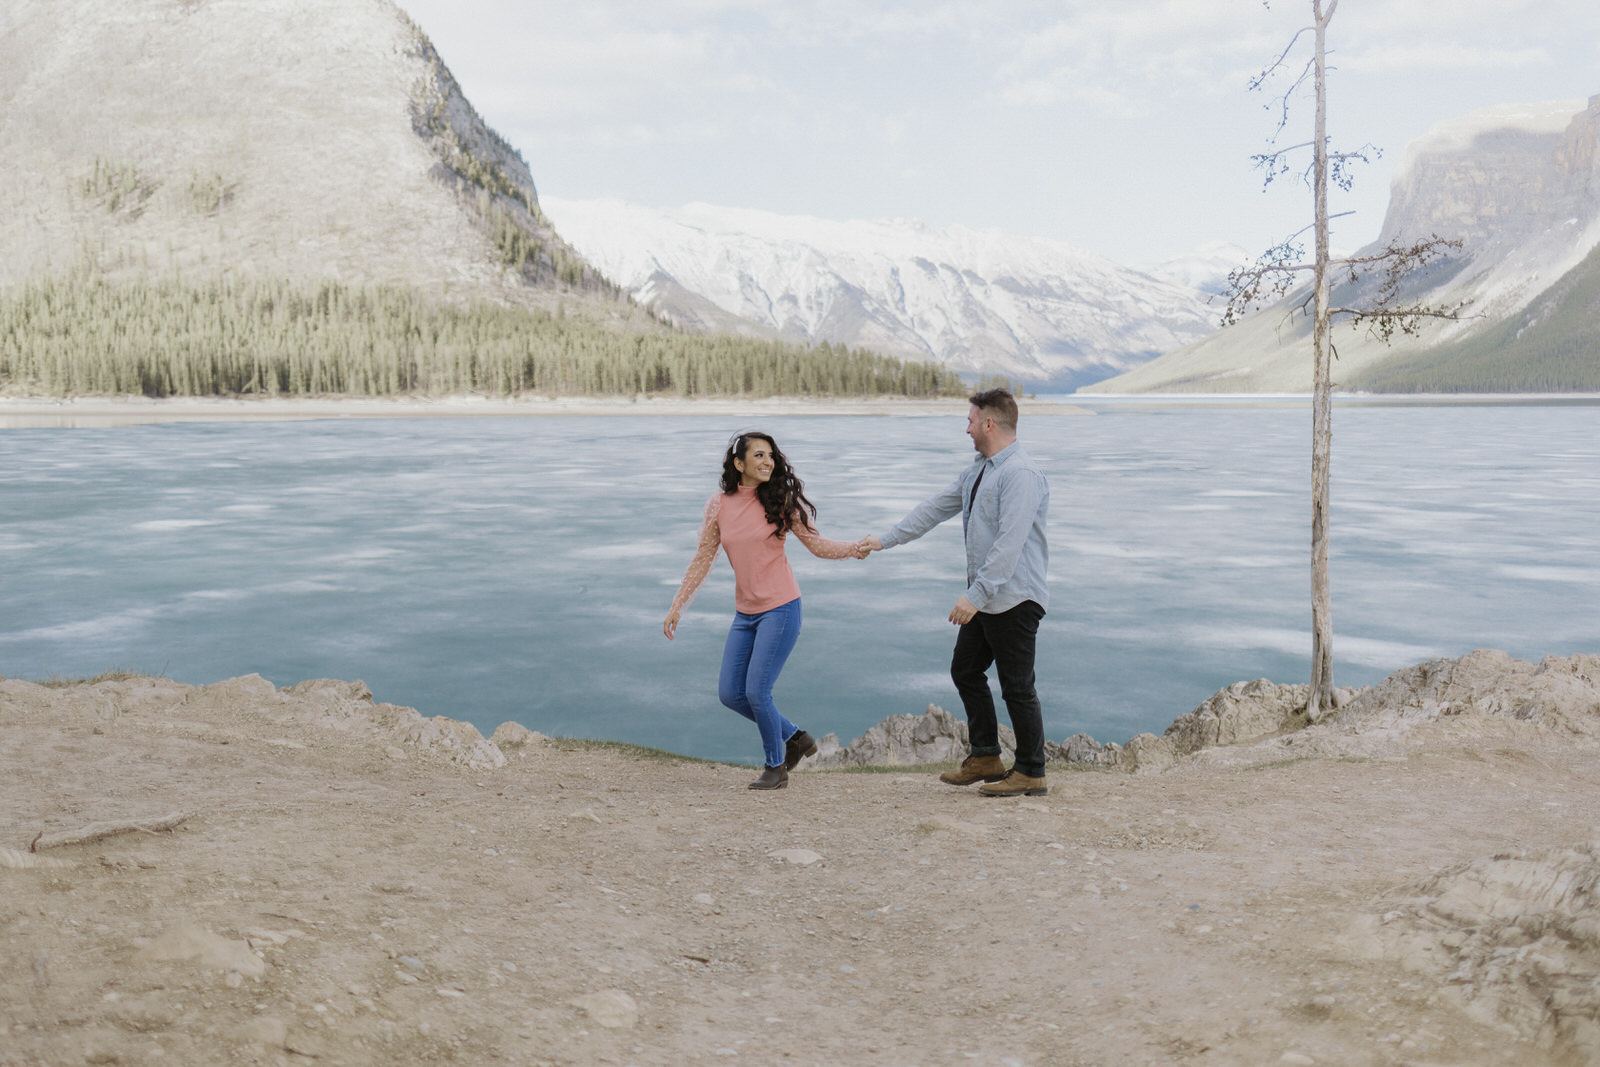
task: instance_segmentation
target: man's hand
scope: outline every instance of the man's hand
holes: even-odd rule
[[[674,639],[674,634],[680,619],[680,612],[674,611],[667,616],[663,624],[663,631],[666,637],[669,641]]]
[[[884,547],[879,537],[875,536],[868,536],[861,539],[857,543],[857,547],[860,553],[859,558],[864,558],[869,553],[875,551],[882,551]]]
[[[957,600],[949,615],[949,622],[958,625],[963,625],[971,621],[977,613],[976,608],[964,595]]]

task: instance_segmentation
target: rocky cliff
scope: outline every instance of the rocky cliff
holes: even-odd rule
[[[207,278],[248,276],[404,285],[456,298],[474,296],[538,304],[554,287],[597,288],[597,277],[555,234],[540,209],[526,162],[478,117],[428,39],[390,0],[125,0],[10,0],[0,11],[0,245],[0,289],[77,270],[109,277]]]
[[[1335,383],[1351,387],[1415,390],[1555,390],[1600,387],[1600,343],[1592,328],[1593,269],[1584,262],[1600,243],[1600,95],[1583,101],[1493,107],[1445,122],[1408,146],[1393,179],[1390,204],[1379,239],[1360,253],[1376,252],[1393,239],[1418,240],[1434,235],[1464,243],[1450,261],[1419,274],[1408,286],[1406,298],[1441,306],[1468,301],[1467,317],[1386,346],[1362,332],[1336,331]],[[1097,387],[1097,391],[1302,392],[1310,390],[1309,324],[1293,311],[1306,299],[1303,291],[1226,329]],[[1335,303],[1359,304],[1370,298],[1372,284],[1336,290]]]

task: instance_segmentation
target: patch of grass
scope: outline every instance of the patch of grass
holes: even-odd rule
[[[91,685],[104,682],[127,681],[147,677],[146,673],[115,667],[92,677],[65,677],[54,675],[44,679],[23,679],[47,688],[65,688],[77,685]]]
[[[653,762],[702,764],[718,766],[739,766],[730,762],[693,757],[656,748],[616,741],[561,737],[549,738],[548,744],[563,752],[591,752],[602,751],[626,756],[639,760]]]
[[[1310,755],[1288,758],[1252,765],[1245,768],[1246,770],[1257,771],[1286,767],[1311,761],[1318,758]]]

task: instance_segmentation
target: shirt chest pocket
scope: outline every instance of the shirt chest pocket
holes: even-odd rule
[[[997,524],[1000,507],[999,502],[1000,486],[988,484],[987,478],[984,483],[979,485],[974,496],[971,512],[971,518],[993,528]]]

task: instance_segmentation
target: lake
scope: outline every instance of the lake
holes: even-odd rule
[[[378,699],[470,721],[486,733],[508,719],[548,734],[613,739],[750,764],[760,757],[755,729],[716,702],[716,671],[732,605],[732,574],[721,559],[670,644],[659,626],[691,553],[727,438],[750,420],[708,415],[212,422],[103,428],[0,429],[0,673],[15,677],[87,676],[116,666],[201,684],[256,671],[281,686],[316,676],[366,680]],[[1095,415],[1023,415],[1022,442],[1051,477],[1051,610],[1040,631],[1038,679],[1050,740],[1086,731],[1103,742],[1161,729],[1223,685],[1247,678],[1305,681],[1309,660],[1309,406],[1303,399],[1240,403],[1079,401]],[[1415,661],[1493,646],[1524,658],[1600,650],[1600,444],[1594,404],[1339,403],[1334,415],[1332,584],[1336,683],[1366,684]],[[804,594],[805,628],[776,692],[782,710],[815,734],[834,732],[847,742],[887,715],[960,705],[946,672],[955,631],[944,618],[964,586],[959,520],[914,543],[861,561],[817,561],[791,539],[790,555]],[[819,505],[818,529],[840,539],[881,532],[971,461],[961,401],[945,416],[762,416]]]

